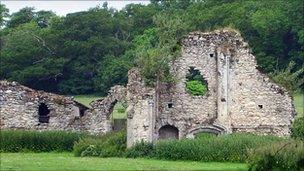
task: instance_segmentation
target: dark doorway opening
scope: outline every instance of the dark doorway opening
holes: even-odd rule
[[[39,106],[38,110],[39,118],[39,122],[42,123],[49,123],[49,115],[50,111],[45,103],[40,103]]]
[[[159,139],[178,139],[179,130],[175,127],[170,125],[166,125],[162,127],[159,130]]]

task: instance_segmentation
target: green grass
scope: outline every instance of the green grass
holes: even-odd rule
[[[295,95],[294,96],[294,104],[296,109],[297,115],[297,117],[303,117],[304,115],[304,94],[297,94]]]
[[[77,102],[78,100],[78,102],[83,104],[87,106],[88,107],[90,107],[90,105],[89,105],[92,101],[102,98],[101,96],[91,95],[75,95],[74,97]]]
[[[89,105],[92,101],[102,98],[101,96],[91,95],[75,95],[74,97],[76,101],[85,105],[88,107],[90,107],[90,105]],[[126,114],[123,110],[124,108],[120,102],[119,102],[114,106],[113,115],[114,119],[121,119],[126,118]]]
[[[1,153],[1,164],[0,170],[67,170],[248,170],[248,165],[241,163],[225,163],[211,162],[205,163],[199,162],[177,161],[167,161],[159,160],[149,159],[111,158],[103,158],[75,157],[70,153]]]

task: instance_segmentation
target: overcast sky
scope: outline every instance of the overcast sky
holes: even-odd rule
[[[27,7],[33,7],[37,10],[35,11],[44,10],[50,10],[54,12],[58,15],[63,16],[69,13],[77,12],[80,11],[84,11],[90,8],[95,7],[99,5],[101,6],[105,1],[104,0],[96,1],[89,1],[91,0],[83,1],[50,1],[52,0],[46,1],[18,1],[4,0],[0,0],[0,3],[5,5],[9,10],[10,14],[16,12],[22,8]],[[132,3],[136,3],[147,4],[150,2],[147,0],[127,0],[121,1],[117,0],[113,0],[111,1],[107,1],[108,3],[108,7],[112,7],[118,9],[118,10],[122,9],[125,5]]]

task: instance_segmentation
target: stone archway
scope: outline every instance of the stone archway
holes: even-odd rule
[[[224,127],[217,125],[218,126],[212,125],[203,125],[205,126],[201,126],[190,130],[186,137],[189,138],[194,138],[200,133],[209,133],[213,134],[218,135],[222,134],[226,132],[226,129]]]
[[[158,139],[179,139],[179,132],[178,128],[174,127],[176,126],[169,125],[165,125],[161,127],[158,132]]]
[[[126,93],[126,88],[122,86],[118,85],[111,88],[107,96],[101,99],[96,100],[90,103],[91,107],[92,107],[88,113],[83,119],[86,129],[92,133],[96,134],[105,133],[115,130],[114,129],[113,119],[111,115],[113,111],[114,107],[117,102],[123,102],[125,101]]]

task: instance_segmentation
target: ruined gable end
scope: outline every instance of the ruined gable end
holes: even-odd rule
[[[270,81],[266,75],[258,71],[256,61],[248,45],[237,31],[224,29],[206,33],[198,32],[193,32],[184,37],[182,41],[182,51],[181,56],[174,60],[171,65],[171,73],[176,81],[169,87],[165,82],[161,86],[160,94],[156,95],[155,90],[144,86],[142,79],[132,79],[134,71],[130,73],[128,86],[129,100],[129,107],[133,117],[128,119],[128,145],[130,146],[134,143],[141,140],[146,140],[152,142],[165,137],[192,138],[201,132],[208,132],[216,135],[237,132],[248,132],[260,134],[271,134],[281,136],[288,136],[290,132],[290,128],[295,112],[291,97],[287,91],[283,88]],[[195,81],[190,84],[190,91],[189,88],[189,81]],[[195,87],[201,88],[195,92]],[[196,73],[193,77],[193,72]]]
[[[15,82],[10,82],[3,80],[0,83],[0,102],[1,124],[1,129],[26,129],[49,130],[77,130],[81,129],[81,125],[75,121],[84,116],[85,111],[89,108],[75,101],[70,97],[65,97],[60,95],[49,93],[42,91],[37,91],[21,85]]]

